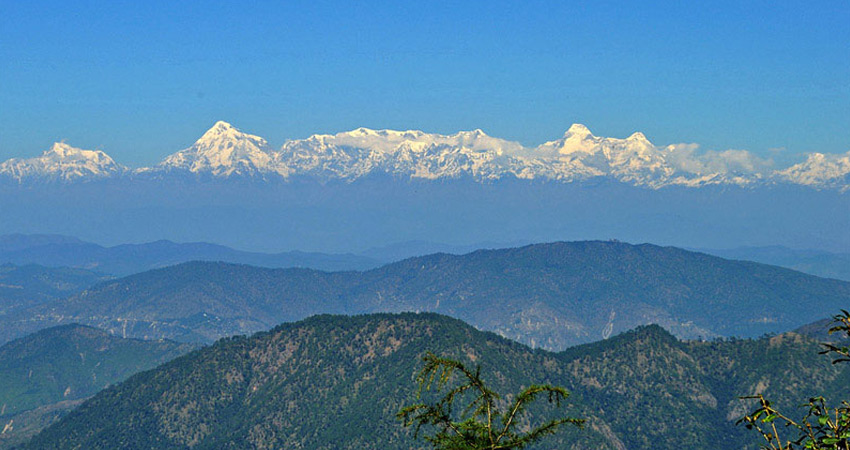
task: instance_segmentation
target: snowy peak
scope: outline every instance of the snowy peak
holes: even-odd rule
[[[243,133],[229,123],[224,121],[217,121],[210,129],[206,131],[196,143],[207,142],[224,139],[242,139],[246,137],[251,137],[262,140],[261,138]]]
[[[654,188],[672,185],[699,186],[709,184],[732,184],[747,185],[758,179],[757,174],[733,172],[728,168],[743,157],[736,153],[697,154],[694,147],[671,146],[662,149],[652,144],[643,133],[637,132],[626,138],[595,137],[583,124],[572,124],[563,137],[532,149],[515,142],[493,137],[478,129],[446,135],[413,130],[402,131],[362,127],[334,134],[317,134],[304,139],[287,141],[277,153],[268,149],[266,140],[242,132],[226,122],[218,122],[190,148],[169,157],[160,166],[161,170],[179,170],[216,177],[246,176],[266,178],[271,174],[287,179],[293,176],[324,180],[337,179],[352,181],[374,174],[384,174],[403,179],[438,179],[467,177],[480,181],[510,178],[550,180],[568,182],[607,177],[626,183]]]
[[[599,151],[600,138],[595,137],[585,125],[579,124],[572,124],[560,139],[542,144],[536,149],[542,154],[568,155],[575,154],[592,154]]]
[[[648,144],[649,140],[646,137],[642,132],[635,132],[626,139],[627,141],[638,142],[647,142]]]
[[[418,139],[425,133],[415,130],[399,131],[385,129],[377,130],[361,127],[351,131],[338,133],[336,136],[342,138],[342,137],[363,138],[375,138],[395,140],[404,139]]]
[[[100,150],[85,150],[73,147],[63,142],[57,142],[52,145],[50,149],[44,152],[41,157],[42,159],[68,163],[73,162],[92,162],[99,163],[114,164],[113,159]]]
[[[241,143],[251,144],[259,148],[267,148],[268,144],[263,138],[245,133],[226,122],[222,121],[218,121],[196,141],[192,148],[200,149],[207,148],[215,148],[218,146]]]
[[[208,132],[219,131],[219,132],[224,131],[238,131],[236,128],[226,121],[218,120]]]
[[[70,157],[72,158],[76,156],[84,156],[84,150],[74,148],[67,144],[63,142],[55,142],[48,151],[44,152],[42,156],[57,159],[61,159]],[[93,152],[87,152],[90,153],[95,153]]]
[[[278,164],[297,174],[321,178],[338,178],[352,180],[376,173],[388,174],[396,177],[433,179],[469,176],[479,180],[499,178],[508,172],[508,168],[498,162],[505,156],[520,153],[525,149],[518,143],[491,137],[479,129],[471,131],[462,131],[452,135],[433,134],[415,130],[400,131],[359,128],[354,130],[333,135],[315,135],[306,139],[287,142],[278,154]]]
[[[287,141],[278,151],[271,149],[265,139],[244,132],[224,121],[218,121],[191,146],[167,157],[157,167],[137,169],[131,174],[140,178],[189,175],[201,179],[226,179],[240,176],[262,181],[277,180],[290,181],[295,177],[315,179],[352,181],[373,175],[387,175],[399,179],[448,179],[467,178],[482,182],[509,179],[553,181],[566,183],[601,178],[654,189],[669,186],[697,187],[711,185],[758,186],[767,183],[791,183],[821,189],[850,190],[850,154],[809,153],[805,161],[783,170],[774,170],[772,161],[744,150],[700,151],[698,145],[681,143],[658,148],[640,131],[623,138],[594,136],[584,124],[572,124],[561,138],[530,148],[515,142],[491,136],[479,129],[448,134],[429,133],[421,131],[359,128],[334,134],[316,134],[304,139]],[[0,165],[0,179],[82,181],[124,174],[128,171],[101,151],[82,150],[60,142],[37,158],[8,160]]]
[[[850,152],[843,154],[834,154],[812,153],[807,156],[806,160],[787,169],[777,172],[777,176],[780,180],[797,184],[811,186],[817,188],[838,188],[846,191],[850,186]]]
[[[20,182],[28,180],[40,179],[48,181],[68,181],[104,178],[122,174],[127,169],[118,164],[104,152],[97,150],[85,150],[73,147],[63,142],[58,142],[53,144],[51,148],[38,157],[25,159],[14,158],[0,164],[0,174]]]
[[[266,140],[258,136],[246,134],[225,121],[218,121],[207,131],[190,147],[167,157],[157,168],[163,171],[183,171],[196,174],[209,174],[220,177],[228,177],[236,175],[247,176],[262,176],[274,173],[282,175],[274,166],[272,153]]]
[[[592,137],[592,133],[585,125],[577,123],[573,123],[568,129],[564,136],[566,138],[572,137],[576,137],[582,139],[588,137]]]

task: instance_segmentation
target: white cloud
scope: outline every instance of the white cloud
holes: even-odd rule
[[[692,143],[671,144],[664,148],[665,158],[674,168],[678,170],[702,175],[718,173],[722,174],[735,173],[760,174],[770,171],[774,164],[771,158],[762,158],[748,151],[732,149],[721,151],[711,150],[699,153],[699,145]]]

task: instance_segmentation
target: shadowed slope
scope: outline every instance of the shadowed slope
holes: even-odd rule
[[[90,324],[123,335],[152,338],[165,337],[187,340],[212,340],[222,336],[260,331],[283,321],[296,320],[313,314],[430,311],[451,315],[479,327],[534,346],[555,349],[599,339],[642,325],[656,322],[680,337],[751,336],[788,330],[823,317],[823,311],[834,311],[850,303],[850,284],[762,264],[728,260],[674,248],[609,242],[561,242],[498,250],[483,250],[464,255],[437,254],[406,260],[366,272],[324,272],[301,269],[275,270],[219,263],[190,263],[144,273],[100,285],[65,301],[57,301],[4,318],[0,335],[7,339],[49,325],[71,321]]]

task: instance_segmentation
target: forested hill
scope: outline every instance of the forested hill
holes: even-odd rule
[[[60,417],[84,399],[112,384],[123,380],[135,373],[149,369],[190,351],[195,346],[169,341],[143,341],[112,336],[103,331],[80,325],[73,324],[50,328],[0,346],[0,445],[2,449],[34,433],[46,424]]]
[[[594,341],[644,324],[658,323],[680,337],[753,336],[790,330],[813,321],[850,304],[850,284],[753,262],[733,261],[671,247],[594,241],[590,242],[561,242],[498,250],[482,250],[464,255],[437,254],[405,260],[365,272],[325,272],[302,269],[267,269],[219,263],[189,263],[135,275],[97,286],[73,297],[0,318],[0,340],[8,339],[48,326],[69,321],[86,323],[127,336],[208,341],[224,336],[265,330],[284,321],[298,320],[314,314],[431,311],[457,317],[473,325],[537,347],[559,350],[575,344]]]
[[[248,338],[229,338],[132,378],[99,394],[35,438],[27,448],[234,448],[397,449],[426,448],[423,441],[416,441],[394,416],[401,406],[415,401],[415,375],[426,350],[459,359],[473,367],[480,364],[483,379],[499,392],[513,392],[536,381],[563,385],[574,392],[561,412],[589,419],[586,428],[559,433],[539,448],[650,449],[712,448],[727,449],[756,448],[757,436],[733,423],[748,407],[735,397],[760,390],[786,407],[816,392],[836,398],[848,398],[849,372],[818,353],[817,344],[794,333],[765,339],[683,344],[658,326],[646,326],[604,341],[556,353],[534,350],[445,316],[407,313],[398,315],[318,316],[296,323],[288,323]]]
[[[9,264],[0,264],[0,315],[7,314],[15,310],[26,308],[53,300],[62,299],[82,291],[102,281],[113,279],[110,276],[82,269],[62,268],[52,268],[31,264],[20,266]]]

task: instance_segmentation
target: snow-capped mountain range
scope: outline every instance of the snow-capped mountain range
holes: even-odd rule
[[[846,191],[850,187],[850,154],[809,154],[803,162],[784,169],[774,170],[770,161],[741,150],[699,152],[695,144],[654,145],[639,131],[624,139],[594,136],[584,125],[573,124],[561,138],[532,148],[510,141],[489,136],[479,129],[444,135],[413,131],[376,130],[361,128],[332,135],[314,135],[305,139],[288,141],[278,150],[271,148],[265,139],[245,133],[225,122],[219,121],[190,147],[169,156],[156,166],[132,169],[120,165],[102,151],[81,150],[59,142],[39,157],[27,159],[14,158],[0,164],[0,177],[19,183],[52,181],[77,182],[116,177],[151,177],[188,176],[221,178],[246,177],[254,179],[286,181],[296,177],[353,181],[372,174],[385,174],[404,179],[470,178],[483,182],[509,178],[571,182],[602,177],[649,188],[679,185],[693,187],[715,184],[752,186],[768,183],[786,183]]]
[[[75,181],[105,178],[122,175],[127,172],[127,168],[118,164],[104,152],[95,150],[84,150],[72,147],[62,142],[57,142],[48,150],[38,157],[26,159],[12,158],[0,164],[0,177],[8,177],[21,182],[37,180],[60,181]]]

